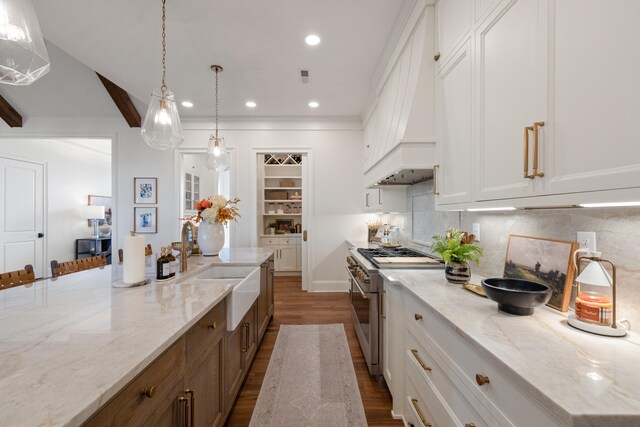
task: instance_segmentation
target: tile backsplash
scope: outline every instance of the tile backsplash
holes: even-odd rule
[[[433,235],[442,233],[451,225],[471,232],[473,223],[480,223],[481,239],[477,244],[483,248],[484,253],[479,266],[472,266],[473,270],[482,276],[502,276],[509,234],[517,234],[545,238],[576,241],[576,231],[593,231],[597,233],[597,250],[603,252],[603,258],[610,259],[617,266],[618,282],[618,313],[620,319],[628,319],[633,330],[640,330],[640,287],[636,285],[640,280],[640,253],[634,242],[640,243],[640,208],[633,207],[621,208],[586,208],[498,212],[436,212],[431,181],[410,186],[407,191],[407,210],[416,214],[390,215],[387,221],[400,226],[402,244],[424,250],[427,249]]]

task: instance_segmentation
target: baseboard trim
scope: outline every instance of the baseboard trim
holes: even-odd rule
[[[395,420],[402,420],[404,423],[404,417],[400,414],[395,414],[394,410],[392,408],[391,412],[392,418]]]
[[[349,282],[342,280],[340,281],[314,281],[312,288],[308,291],[315,292],[349,292]]]

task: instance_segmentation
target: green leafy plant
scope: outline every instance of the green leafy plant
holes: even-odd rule
[[[479,262],[479,257],[482,256],[482,248],[473,244],[469,239],[467,234],[453,227],[448,229],[445,236],[437,235],[433,236],[433,242],[431,248],[432,252],[440,255],[446,263],[450,263],[455,262],[462,263],[470,261],[474,261],[477,265]]]

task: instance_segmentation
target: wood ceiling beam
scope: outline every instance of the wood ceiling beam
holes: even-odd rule
[[[128,124],[132,128],[141,127],[141,117],[129,95],[126,91],[97,72],[96,73],[97,75],[117,107]]]
[[[0,95],[0,117],[11,127],[22,127],[23,120],[22,117],[12,106],[5,98]]]

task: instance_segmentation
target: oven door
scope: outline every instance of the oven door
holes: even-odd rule
[[[378,360],[378,319],[377,313],[378,295],[362,288],[352,275],[350,278],[351,287],[350,291],[352,310],[352,317],[356,333],[364,356],[371,373],[374,374],[377,368]]]

